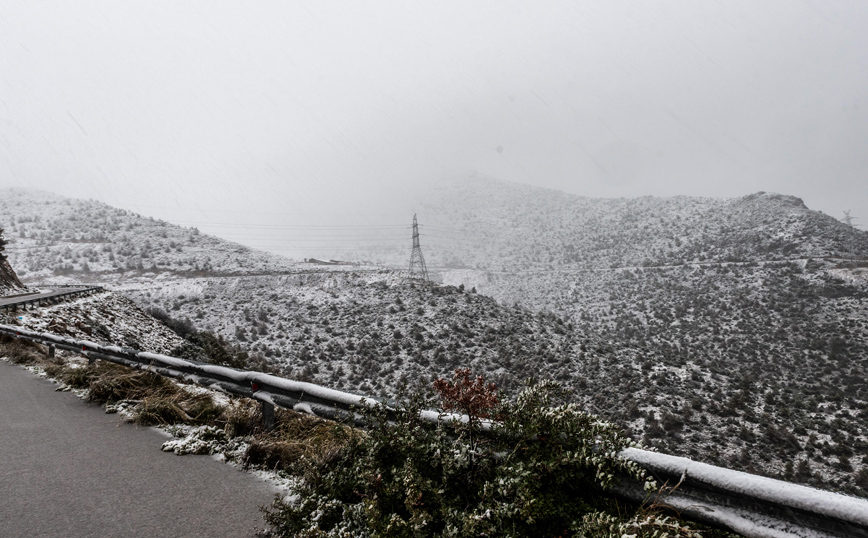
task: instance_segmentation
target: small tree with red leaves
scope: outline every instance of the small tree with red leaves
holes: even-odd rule
[[[455,421],[456,429],[459,433],[459,437],[466,436],[469,445],[470,469],[471,483],[474,478],[477,470],[480,445],[484,440],[478,433],[483,419],[500,419],[498,389],[494,383],[486,383],[482,375],[473,376],[469,368],[455,369],[452,382],[439,377],[432,385],[439,395],[441,402],[441,408],[445,411],[454,411],[465,415],[468,419]]]
[[[471,420],[486,419],[492,419],[499,402],[497,388],[494,383],[486,383],[482,375],[478,375],[474,378],[469,368],[455,370],[452,381],[441,378],[434,381],[433,386],[441,398],[442,409],[449,411],[455,411],[467,415]]]

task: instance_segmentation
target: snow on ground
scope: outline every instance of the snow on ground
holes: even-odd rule
[[[27,329],[94,341],[100,343],[164,353],[169,353],[185,341],[158,321],[140,309],[129,299],[111,292],[104,292],[48,306],[15,312],[19,324]]]

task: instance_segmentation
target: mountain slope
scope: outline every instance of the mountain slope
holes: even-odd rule
[[[348,271],[275,276],[188,279],[182,283],[129,284],[122,291],[142,304],[149,303],[173,316],[190,318],[195,324],[236,340],[253,352],[263,356],[293,378],[310,379],[333,387],[379,396],[394,396],[403,385],[428,384],[432,378],[450,374],[455,367],[469,367],[489,375],[506,389],[517,388],[525,378],[537,374],[544,363],[551,374],[571,382],[581,348],[590,341],[557,317],[537,315],[524,309],[503,307],[488,297],[450,286],[433,286],[405,280],[390,271]]]
[[[449,284],[465,283],[501,301],[565,317],[583,333],[607,342],[608,360],[582,362],[579,396],[592,410],[617,419],[648,440],[668,450],[747,470],[777,472],[800,481],[831,478],[843,486],[852,472],[861,472],[862,491],[868,490],[866,419],[868,415],[868,390],[862,381],[868,373],[868,235],[807,207],[796,197],[762,193],[729,200],[680,197],[598,200],[477,177],[469,182],[443,186],[426,200],[427,210],[419,213],[430,240],[422,243],[426,256]],[[749,450],[760,442],[766,451]]]

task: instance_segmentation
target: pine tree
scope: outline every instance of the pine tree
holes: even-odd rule
[[[4,239],[3,234],[4,230],[0,227],[0,261],[4,261],[6,258],[4,254],[5,247],[7,243],[8,242]]]

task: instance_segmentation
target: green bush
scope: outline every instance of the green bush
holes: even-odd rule
[[[247,353],[239,349],[235,349],[230,346],[218,336],[206,331],[193,331],[185,335],[186,342],[172,350],[170,354],[176,357],[240,369],[248,367],[248,358]]]
[[[331,458],[307,464],[294,501],[275,500],[265,518],[278,536],[325,537],[364,536],[414,537],[421,536],[528,536],[607,535],[614,521],[631,521],[621,516],[628,510],[604,493],[621,476],[645,482],[646,491],[656,490],[656,484],[636,465],[618,457],[617,453],[631,443],[613,426],[579,410],[574,404],[553,405],[562,396],[560,387],[552,382],[531,383],[514,401],[498,403],[494,387],[470,378],[467,371],[458,371],[454,382],[438,381],[442,409],[472,409],[476,413],[459,422],[444,414],[437,425],[420,418],[420,412],[433,403],[418,395],[393,410],[380,405],[362,412],[369,425],[368,433],[352,439]],[[497,424],[486,421],[485,415],[499,419]]]

